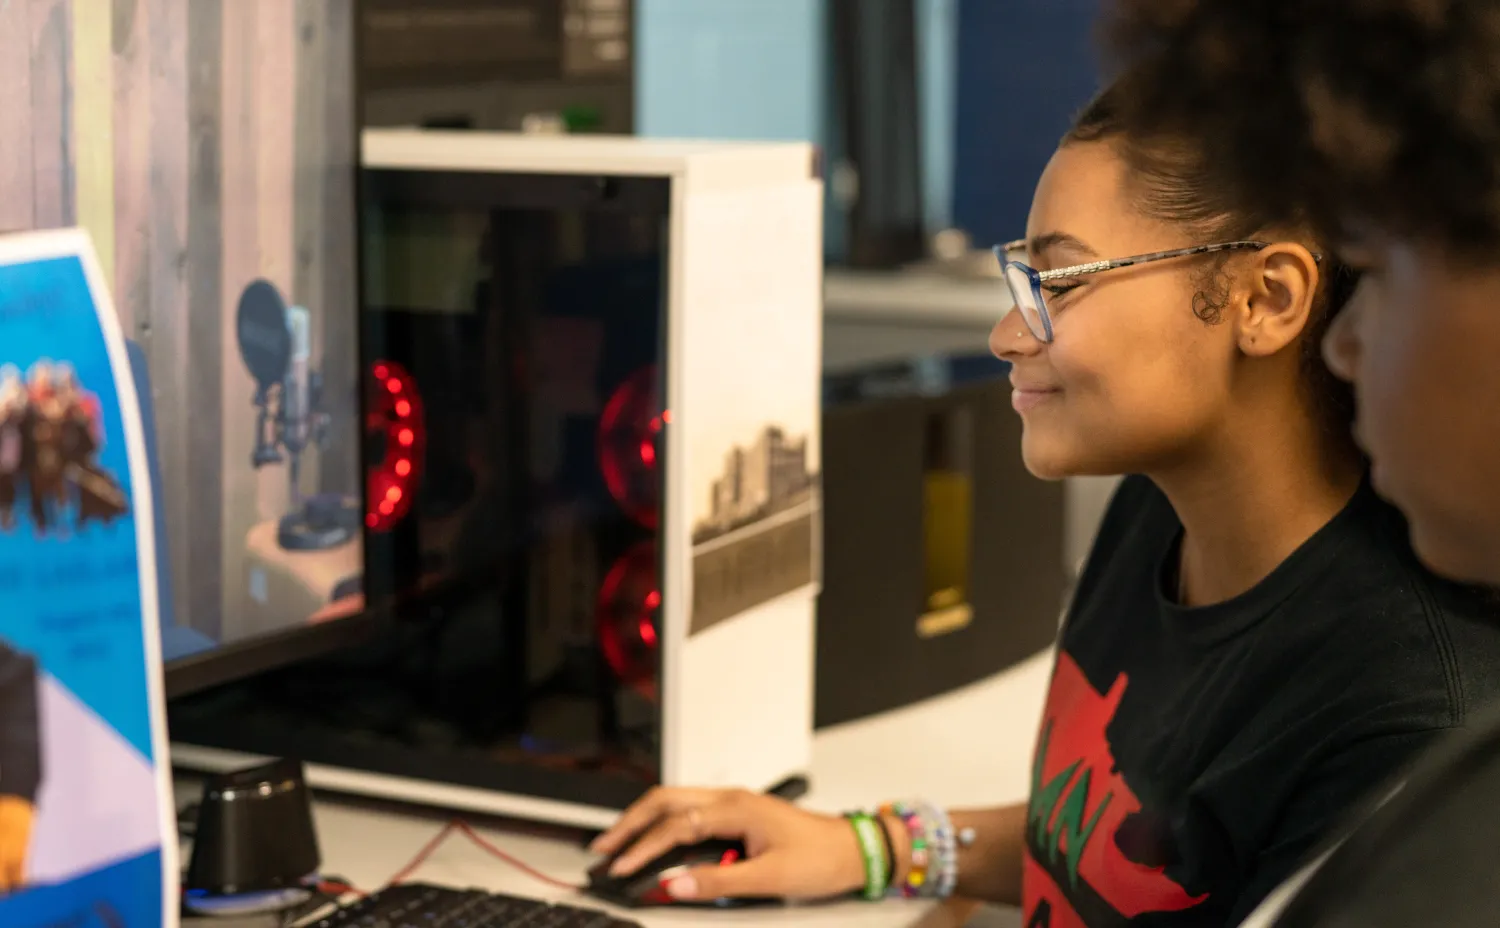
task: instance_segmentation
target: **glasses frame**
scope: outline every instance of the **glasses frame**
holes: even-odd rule
[[[1042,285],[1051,280],[1082,276],[1169,259],[1200,256],[1234,250],[1259,250],[1270,246],[1269,242],[1246,240],[1190,247],[1089,262],[1041,272],[1020,261],[1013,260],[1007,256],[1026,249],[1026,241],[1022,239],[995,246],[993,251],[1000,264],[1002,279],[1010,291],[1017,309],[1021,307],[1022,295],[1016,292],[1007,272],[1012,265],[1025,274],[1031,284],[1031,295],[1044,331],[1038,333],[1024,311],[1020,312],[1025,325],[1040,342],[1051,343],[1053,339],[1053,328]],[[1321,262],[1323,255],[1314,253],[1314,261]]]

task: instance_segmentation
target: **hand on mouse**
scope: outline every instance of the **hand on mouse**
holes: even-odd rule
[[[861,889],[865,881],[863,861],[854,829],[844,818],[805,811],[777,797],[740,790],[656,788],[625,811],[619,821],[595,841],[590,849],[607,855],[629,846],[610,870],[613,875],[628,875],[678,845],[689,845],[712,838],[743,840],[749,858],[737,864],[699,866],[671,880],[664,888],[675,898],[687,901],[732,897],[824,898]]]

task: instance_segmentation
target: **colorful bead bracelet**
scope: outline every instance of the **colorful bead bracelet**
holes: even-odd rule
[[[951,895],[956,885],[958,866],[957,854],[958,844],[951,822],[946,812],[932,804],[896,802],[881,806],[879,816],[892,816],[899,820],[907,831],[910,850],[910,866],[902,885],[889,887],[890,894],[908,898],[922,897],[943,898]]]

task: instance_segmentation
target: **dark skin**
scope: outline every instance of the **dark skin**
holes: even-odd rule
[[[1049,300],[1056,332],[1051,345],[1037,341],[1013,311],[991,333],[991,351],[1013,363],[1012,379],[1025,403],[1022,455],[1033,473],[1050,478],[1089,474],[1148,473],[1165,491],[1185,526],[1182,569],[1186,602],[1200,606],[1236,596],[1258,583],[1342,508],[1358,486],[1363,466],[1349,444],[1329,445],[1302,378],[1300,358],[1319,283],[1319,264],[1305,246],[1284,241],[1227,263],[1228,293],[1217,324],[1206,324],[1190,311],[1199,285],[1192,261],[1167,261],[1059,282]],[[616,873],[631,872],[675,845],[714,837],[743,838],[750,856],[746,862],[698,869],[671,881],[667,890],[683,900],[738,896],[828,897],[862,888],[865,872],[854,832],[843,819],[798,808],[779,799],[738,790],[659,788],[635,804],[593,846],[601,854],[632,847],[616,864]],[[1038,186],[1027,231],[1035,246],[1028,261],[1039,270],[1196,244],[1187,231],[1139,212],[1123,160],[1110,142],[1072,143],[1057,152]],[[977,841],[960,853],[958,895],[1007,905],[1020,903],[1025,804],[950,813],[956,828],[975,827]],[[911,857],[903,827],[888,818],[897,857],[897,880],[904,878]]]
[[[1495,424],[1500,398],[1500,264],[1454,258],[1452,250],[1370,232],[1347,244],[1342,251],[1366,272],[1349,310],[1336,320],[1324,343],[1329,368],[1355,385],[1359,411],[1357,434],[1372,458],[1374,485],[1409,517],[1415,552],[1435,571],[1460,580],[1500,586],[1500,428]]]

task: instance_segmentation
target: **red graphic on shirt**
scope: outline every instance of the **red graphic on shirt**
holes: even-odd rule
[[[1204,902],[1208,895],[1192,896],[1166,874],[1163,867],[1128,860],[1116,840],[1123,824],[1143,807],[1117,767],[1106,734],[1128,684],[1128,676],[1121,673],[1105,695],[1095,691],[1075,661],[1065,652],[1058,657],[1034,762],[1023,883],[1023,908],[1027,915],[1027,928],[1098,928],[1146,914],[1188,910]]]

